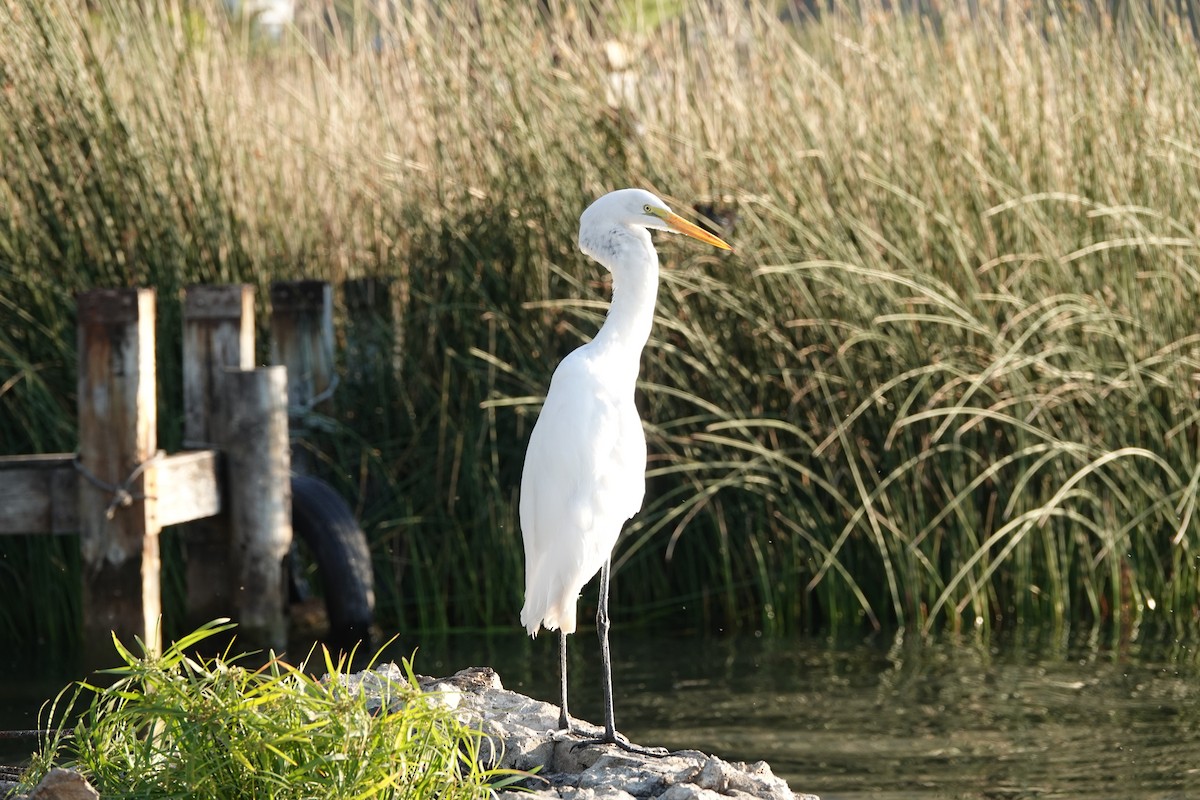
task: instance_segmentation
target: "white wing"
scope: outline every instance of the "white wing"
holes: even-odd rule
[[[576,629],[576,600],[583,586],[596,574],[612,551],[624,522],[641,507],[645,486],[646,445],[631,386],[622,391],[613,387],[603,361],[595,358],[586,346],[570,354],[556,369],[547,397],[530,439],[521,484],[520,514],[526,561],[526,589],[521,621],[533,636],[541,625],[569,633]]]

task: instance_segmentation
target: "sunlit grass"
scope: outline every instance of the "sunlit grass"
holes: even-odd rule
[[[323,663],[292,665],[275,656],[255,667],[249,655],[202,658],[193,652],[204,640],[233,626],[217,621],[181,638],[160,655],[137,654],[117,644],[121,665],[106,671],[109,682],[82,682],[64,691],[49,709],[51,730],[24,781],[32,786],[50,767],[61,766],[79,771],[104,797],[277,798],[349,797],[362,798],[486,798],[513,776],[507,771],[487,770],[479,761],[482,733],[467,726],[444,701],[422,692],[407,661],[403,679],[381,683],[381,696],[373,698],[347,684],[345,663],[331,661],[327,652]]]
[[[0,135],[9,165],[0,179],[0,365],[0,436],[6,451],[72,450],[72,292],[97,285],[155,285],[160,291],[163,446],[178,445],[177,290],[190,282],[390,275],[403,287],[400,364],[349,365],[337,395],[339,432],[322,442],[331,479],[356,502],[375,547],[385,625],[515,625],[522,571],[515,507],[523,447],[554,364],[600,325],[608,289],[599,269],[574,252],[578,213],[602,191],[639,184],[732,221],[733,257],[665,239],[660,314],[645,358],[640,400],[650,440],[650,492],[617,555],[615,613],[714,629],[736,626],[780,632],[820,626],[984,627],[1025,622],[1134,621],[1151,612],[1190,621],[1200,604],[1196,562],[1198,302],[1197,167],[1200,162],[1200,58],[1176,19],[984,7],[976,17],[910,18],[876,10],[787,25],[762,6],[707,3],[630,22],[625,3],[589,16],[570,10],[545,15],[511,4],[420,4],[385,20],[351,7],[331,32],[312,19],[270,48],[204,6],[168,7],[149,20],[127,9],[85,19],[33,2],[17,4],[0,44],[9,53],[0,93]],[[629,62],[614,76],[603,45],[622,41]]]

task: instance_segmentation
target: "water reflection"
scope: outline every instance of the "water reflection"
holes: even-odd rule
[[[809,640],[652,638],[614,633],[617,726],[636,741],[675,748],[697,748],[739,760],[765,759],[797,790],[817,793],[826,800],[932,798],[1124,798],[1136,800],[1200,797],[1200,659],[1191,644],[1165,639],[1112,649],[1070,640],[914,643],[886,640],[839,644]],[[495,667],[508,687],[554,703],[557,695],[557,638],[545,635],[532,643],[517,629],[498,634],[422,637],[414,659],[417,672],[444,675],[466,666],[485,664]],[[69,680],[35,679],[11,666],[0,671],[0,729],[36,726],[38,706]],[[571,638],[572,711],[582,718],[602,719],[596,637],[583,633]],[[32,741],[0,745],[0,764],[28,756]],[[390,659],[412,654],[418,640],[401,638],[386,655]]]
[[[54,697],[72,678],[65,676],[59,677],[52,671],[31,672],[25,665],[14,663],[0,664],[0,731],[32,730],[39,726],[39,713],[45,701]],[[37,748],[37,738],[0,736],[0,765],[16,766],[26,763]]]
[[[1200,669],[1190,648],[1171,644],[1133,647],[1115,653],[1084,644],[1031,642],[907,644],[901,641],[838,646],[812,641],[645,639],[624,637],[614,640],[618,726],[636,741],[676,748],[693,747],[741,760],[765,759],[797,790],[816,793],[828,800],[859,798],[1179,798],[1200,796]],[[458,639],[426,644],[416,657],[420,672],[446,672],[484,660],[496,667],[509,687],[553,702],[556,696],[554,636],[532,643]],[[589,636],[572,639],[572,711],[588,719],[601,718],[595,648]]]

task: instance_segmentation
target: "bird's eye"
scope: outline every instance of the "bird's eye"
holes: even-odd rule
[[[647,204],[643,206],[643,211],[648,215],[652,214],[652,209],[651,205]]]

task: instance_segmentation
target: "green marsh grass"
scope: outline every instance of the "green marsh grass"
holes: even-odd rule
[[[179,288],[192,282],[390,275],[402,286],[399,363],[345,364],[330,433],[317,441],[326,474],[358,507],[376,553],[382,623],[407,628],[515,625],[522,571],[515,508],[523,447],[555,363],[601,324],[608,287],[601,271],[574,251],[578,214],[598,193],[627,184],[655,188],[682,210],[694,201],[732,223],[732,257],[666,239],[659,317],[645,357],[640,396],[651,456],[648,501],[617,550],[614,601],[618,618],[709,630],[794,631],[900,625],[921,629],[1160,620],[1189,625],[1200,607],[1197,390],[1199,57],[1179,20],[1128,9],[1120,19],[1075,10],[983,6],[973,20],[948,12],[934,20],[870,9],[791,24],[759,4],[695,4],[637,27],[620,7],[542,15],[504,3],[417,4],[387,20],[351,3],[331,29],[307,19],[278,46],[268,46],[202,3],[74,16],[53,4],[7,1],[15,20],[0,35],[5,53],[0,127],[7,165],[0,182],[0,435],[8,453],[73,448],[72,292],[98,285],[155,285],[159,290],[163,446],[178,444],[177,324]],[[629,63],[616,81],[604,54],[609,39],[624,43]]]
[[[261,666],[252,665],[249,655],[202,658],[193,654],[196,645],[233,627],[218,620],[182,637],[159,655],[136,654],[117,643],[121,666],[105,671],[113,679],[107,686],[83,681],[65,690],[49,708],[51,730],[24,781],[33,786],[50,767],[62,766],[81,772],[104,797],[143,798],[310,798],[314,797],[475,799],[488,797],[516,776],[508,770],[486,770],[479,759],[483,734],[459,720],[448,705],[420,689],[409,662],[404,662],[404,679],[384,686],[382,711],[372,707],[372,700],[342,680],[350,673],[325,652],[324,663],[292,665],[272,656]],[[325,670],[320,680],[308,673],[313,667]]]

